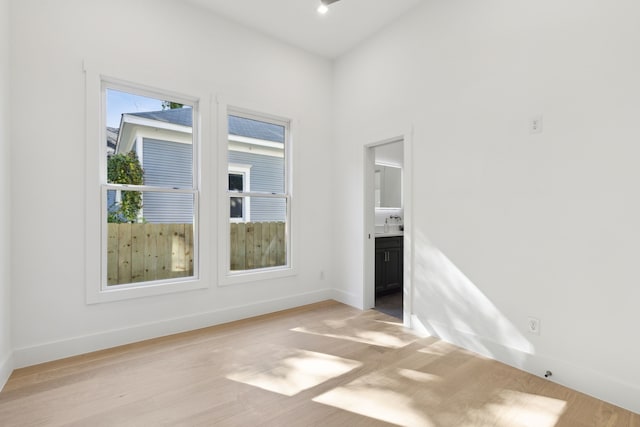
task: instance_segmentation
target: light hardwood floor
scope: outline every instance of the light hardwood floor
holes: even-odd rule
[[[495,426],[499,427],[608,426],[640,427],[640,416],[537,377],[482,357],[433,338],[419,338],[397,323],[397,319],[373,310],[362,312],[335,302],[330,301],[283,312],[116,348],[18,370],[12,376],[0,395],[0,426],[13,426],[371,426],[396,425],[419,426]]]

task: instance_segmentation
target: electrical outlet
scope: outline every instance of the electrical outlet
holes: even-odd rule
[[[319,276],[320,280],[324,280],[325,278],[325,274],[323,270],[321,270]]]
[[[540,335],[540,320],[536,318],[532,317],[529,317],[528,320],[527,325],[527,329],[529,333],[536,335]]]

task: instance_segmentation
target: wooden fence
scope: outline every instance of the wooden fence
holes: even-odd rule
[[[254,269],[268,267],[281,266],[286,264],[285,222],[249,222],[247,223],[231,223],[230,232],[230,269],[233,271]]]
[[[109,223],[107,233],[107,285],[114,285],[192,276],[194,272],[193,267],[193,224],[153,224]],[[230,266],[232,271],[247,270],[286,265],[285,222],[230,223]]]
[[[153,224],[109,223],[108,227],[107,244],[107,285],[123,284],[191,276],[193,275],[193,224]]]

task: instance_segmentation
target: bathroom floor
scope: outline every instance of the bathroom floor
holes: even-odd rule
[[[398,291],[393,293],[379,296],[376,296],[375,305],[374,309],[389,315],[398,318],[401,322],[403,319],[403,295],[402,291]]]

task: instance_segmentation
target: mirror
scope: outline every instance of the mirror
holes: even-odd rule
[[[375,208],[402,208],[402,168],[397,166],[384,165],[375,163]]]

